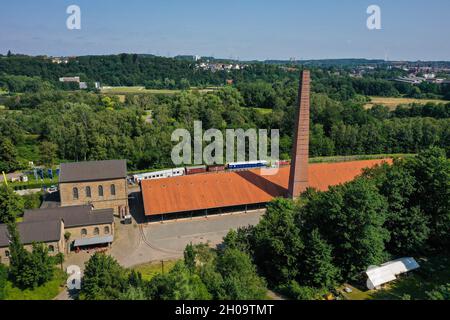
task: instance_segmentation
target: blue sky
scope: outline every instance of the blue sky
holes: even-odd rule
[[[126,52],[155,54],[165,56],[173,56],[179,54],[195,54],[228,58],[253,59],[288,59],[359,58],[377,58],[393,60],[450,60],[450,1],[446,0],[268,0],[72,0],[9,1],[2,0],[0,8],[0,53],[6,53],[9,49],[16,53],[58,55],[108,54]],[[76,3],[81,9],[81,30],[67,30],[66,25],[66,7]],[[371,3],[381,7],[382,30],[368,30],[366,26],[367,15],[366,10]]]

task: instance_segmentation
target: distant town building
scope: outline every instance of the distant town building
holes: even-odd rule
[[[108,160],[104,161],[93,161],[69,163],[62,163],[60,169],[59,184],[61,203],[61,207],[91,204],[94,209],[103,209],[110,208],[114,210],[114,213],[122,217],[128,214],[128,198],[126,177],[127,175],[126,160]]]
[[[51,59],[52,63],[59,64],[67,64],[69,62],[69,58],[65,57],[54,57]]]
[[[80,77],[78,76],[74,76],[76,77],[60,77],[59,80],[61,82],[66,82],[64,83],[70,82],[74,82],[79,83],[80,81]]]
[[[16,182],[20,181],[24,182],[28,182],[28,176],[25,174],[21,172],[14,172],[16,173],[12,173],[6,174],[6,179],[11,182]]]

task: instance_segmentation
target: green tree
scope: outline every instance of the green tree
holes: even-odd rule
[[[196,271],[195,270],[196,264],[194,248],[192,244],[188,244],[190,245],[187,245],[184,251],[184,261],[186,268],[192,272]]]
[[[447,284],[440,286],[436,288],[431,291],[426,292],[428,300],[450,300],[450,283],[447,283]]]
[[[16,217],[23,213],[24,205],[23,199],[16,193],[15,193],[13,189],[4,184],[0,184],[0,223],[10,223],[15,221]]]
[[[2,264],[0,264],[0,300],[4,300],[6,297],[6,293],[5,288],[7,283],[8,275],[8,271],[6,266]]]
[[[411,206],[413,193],[415,192],[417,185],[416,179],[405,167],[404,162],[400,161],[396,161],[395,165],[385,168],[385,173],[380,188],[380,193],[387,198],[388,206],[388,212],[385,224],[390,233],[390,240],[387,245],[388,250],[392,253],[398,255],[408,255],[423,250],[429,236],[428,220],[424,213],[419,206]]]
[[[24,209],[36,209],[40,208],[42,202],[43,194],[42,192],[37,192],[39,193],[35,193],[24,195],[22,197],[24,205]]]
[[[450,160],[447,158],[444,150],[437,148],[431,148],[421,153],[407,164],[412,172],[417,182],[415,190],[411,197],[413,203],[419,206],[420,208],[430,220],[430,233],[432,245],[436,248],[449,248],[450,244]]]
[[[51,257],[48,254],[48,249],[44,244],[38,243],[32,243],[32,252],[26,251],[21,243],[20,236],[15,223],[8,223],[8,232],[10,240],[9,251],[10,249],[10,274],[15,285],[23,289],[36,287],[44,284],[53,278],[53,265]]]
[[[55,162],[57,158],[57,156],[58,146],[54,143],[47,141],[42,141],[39,147],[40,161],[46,166],[52,167]]]
[[[303,253],[303,257],[301,265],[301,280],[306,284],[314,287],[323,288],[332,288],[334,287],[339,276],[339,270],[333,265],[332,250],[331,246],[322,238],[318,230],[319,229],[314,229],[305,241],[305,248]]]
[[[285,282],[296,277],[298,273],[298,258],[303,248],[299,227],[295,224],[295,218],[294,205],[293,201],[286,199],[274,199],[268,206],[265,214],[254,230],[254,251],[255,261],[265,276],[271,281],[276,283]]]
[[[20,164],[17,158],[18,157],[16,148],[15,147],[9,138],[3,137],[2,138],[0,144],[0,172],[3,171],[7,173],[10,172],[14,171],[20,168]]]
[[[147,296],[152,299],[159,300],[207,300],[211,299],[211,295],[208,291],[205,285],[197,274],[190,272],[183,262],[178,262],[169,273],[157,275],[149,283],[147,291]]]
[[[85,300],[116,300],[120,298],[123,293],[128,289],[128,278],[125,269],[121,267],[115,259],[107,254],[95,253],[86,264],[80,294],[80,299]]]
[[[223,252],[220,253],[217,262],[217,269],[223,279],[223,284],[225,292],[225,299],[236,300],[257,300],[264,299],[267,291],[265,281],[256,273],[256,268],[247,254],[235,249],[226,248]]]
[[[319,229],[320,233],[333,248],[333,254],[336,266],[340,268],[344,280],[357,278],[368,266],[382,263],[387,257],[385,250],[385,242],[389,240],[389,233],[383,226],[386,219],[387,204],[385,198],[379,194],[374,184],[366,178],[359,178],[354,181],[341,186],[331,187],[329,191],[315,194],[307,203],[304,208],[305,211],[302,216],[303,222],[303,227],[307,230]]]

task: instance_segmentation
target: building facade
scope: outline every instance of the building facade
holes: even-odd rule
[[[76,206],[30,210],[25,211],[24,216],[24,222],[37,222],[53,220],[58,220],[63,221],[63,234],[66,245],[66,252],[87,246],[93,246],[108,245],[112,243],[114,239],[114,214],[112,208],[97,210],[93,210],[92,206],[88,205]]]
[[[93,210],[92,206],[88,205],[79,206],[48,208],[44,209],[28,210],[24,212],[23,222],[17,224],[17,226],[21,241],[27,251],[32,251],[32,243],[42,243],[47,246],[50,255],[55,255],[59,253],[68,253],[72,250],[76,250],[88,247],[93,247],[108,246],[113,242],[115,233],[114,216],[112,209]],[[10,251],[9,246],[10,238],[6,224],[0,224],[0,262],[9,266],[10,258]]]
[[[82,205],[92,205],[95,210],[100,209],[113,209],[114,213],[122,217],[129,213],[128,202],[128,194],[126,176],[126,160],[109,160],[107,161],[93,161],[61,164],[59,183],[60,198],[62,207]]]
[[[33,243],[43,243],[48,249],[51,256],[55,255],[59,253],[65,253],[66,249],[64,237],[64,222],[61,220],[54,220],[26,222],[17,223],[17,227],[21,241],[25,249],[31,252]],[[10,263],[10,255],[9,242],[10,240],[6,224],[0,224],[0,263],[7,265]]]

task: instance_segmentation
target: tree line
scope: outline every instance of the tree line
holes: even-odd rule
[[[98,82],[108,86],[143,86],[154,89],[185,89],[189,87],[223,86],[228,80],[232,80],[234,85],[238,86],[260,82],[270,86],[277,82],[283,83],[291,82],[296,92],[298,84],[298,72],[304,67],[296,65],[280,65],[258,62],[248,62],[243,70],[217,71],[204,70],[198,67],[195,62],[149,55],[131,54],[121,54],[117,55],[93,56],[83,56],[69,59],[68,63],[53,63],[50,58],[40,56],[34,57],[22,55],[0,56],[0,86],[5,88],[12,92],[35,92],[51,87],[68,90],[77,89],[75,85],[61,83],[58,79],[64,76],[80,76],[81,80],[88,83]],[[370,96],[398,96],[403,95],[415,98],[436,98],[441,97],[450,100],[450,85],[446,84],[441,85],[424,82],[419,85],[413,85],[405,83],[397,83],[390,80],[403,73],[395,69],[389,70],[383,65],[378,66],[374,71],[364,74],[361,78],[352,77],[349,69],[344,64],[340,66],[314,65],[309,66],[312,72],[313,90],[318,93],[325,93],[334,99],[343,101],[354,98],[359,95]],[[259,107],[272,107],[265,100]]]
[[[295,114],[295,91],[279,85],[279,91],[290,92],[280,98],[277,106],[268,114],[246,106],[245,95],[233,87],[226,87],[206,94],[185,91],[172,95],[129,95],[123,103],[115,96],[107,96],[83,92],[71,93],[60,91],[51,91],[25,94],[9,98],[5,103],[8,109],[16,111],[2,113],[0,124],[0,170],[10,172],[25,167],[30,159],[49,166],[60,161],[74,161],[122,158],[127,159],[131,170],[171,167],[171,133],[177,128],[186,128],[193,134],[193,121],[202,120],[204,129],[251,128],[280,129],[280,153],[283,160],[290,157]],[[392,111],[380,106],[367,110],[359,103],[352,100],[346,102],[334,100],[324,94],[313,93],[311,103],[311,126],[310,153],[311,157],[322,156],[398,153],[415,153],[432,146],[438,146],[449,152],[450,125],[448,116],[449,104],[429,104],[422,106],[403,107]],[[261,101],[265,99],[264,90],[260,90],[262,95],[256,100]]]
[[[94,254],[86,264],[79,299],[84,300],[208,300],[212,299],[219,300],[256,300],[265,299],[267,290],[264,279],[259,276],[250,258],[246,253],[231,248],[214,250],[205,245],[188,245],[184,252],[184,259],[178,261],[172,269],[165,273],[160,273],[149,280],[144,280],[139,272],[122,268],[113,257],[99,253]]]

